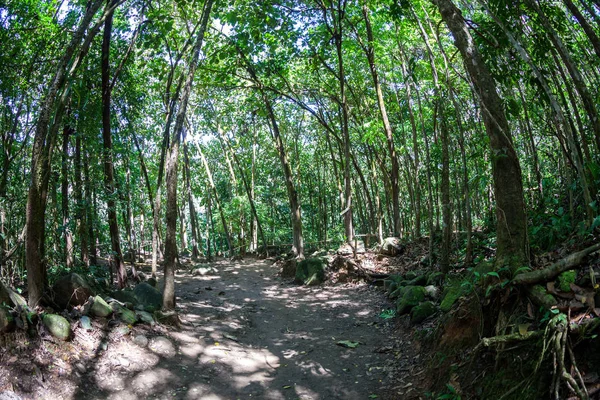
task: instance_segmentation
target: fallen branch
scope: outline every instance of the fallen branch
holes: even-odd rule
[[[574,268],[582,263],[586,256],[599,250],[600,250],[600,243],[596,244],[578,252],[572,254],[566,257],[546,268],[517,275],[511,282],[515,285],[531,285],[552,280],[563,272]]]

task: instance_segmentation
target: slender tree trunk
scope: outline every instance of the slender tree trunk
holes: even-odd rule
[[[171,310],[175,308],[175,284],[174,277],[177,254],[176,234],[177,218],[177,176],[178,160],[180,143],[184,135],[184,124],[189,100],[203,42],[211,11],[213,0],[206,0],[202,13],[201,22],[190,60],[185,84],[182,91],[168,154],[166,166],[166,181],[167,197],[166,216],[167,228],[165,244],[164,276],[165,282],[163,294],[163,310]]]
[[[440,112],[440,127],[442,151],[442,163],[441,186],[442,216],[442,244],[440,262],[440,269],[442,273],[447,274],[450,269],[450,253],[452,237],[452,208],[450,199],[450,195],[449,146],[449,141],[448,130],[446,125],[444,113]]]
[[[572,0],[563,0],[563,1],[571,13],[577,20],[579,24],[580,24],[591,43],[597,56],[600,58],[600,40],[594,30],[587,21],[581,12]]]
[[[512,143],[508,124],[501,100],[496,92],[496,84],[485,64],[470,34],[466,23],[460,11],[451,0],[433,0],[438,7],[444,21],[453,35],[455,43],[463,58],[464,64],[474,86],[483,110],[483,119],[490,142],[492,153],[492,170],[494,182],[494,191],[496,202],[497,234],[497,243],[496,266],[501,267],[507,265],[514,269],[529,264],[529,246],[527,234],[527,222],[523,192],[520,164]]]
[[[193,199],[193,196],[191,188],[189,153],[187,143],[184,143],[184,170],[186,190],[186,195],[188,203],[189,212],[192,238],[192,259],[195,260],[199,257],[198,241],[199,239],[199,232],[197,224],[197,217]]]
[[[69,183],[68,174],[69,152],[69,137],[73,134],[73,130],[69,124],[66,124],[63,129],[62,157],[61,174],[61,188],[62,220],[62,224],[65,240],[65,261],[67,269],[71,269],[74,265],[73,252],[73,236],[70,227],[69,198]]]
[[[74,195],[76,203],[76,218],[78,221],[78,233],[80,244],[81,261],[87,266],[89,266],[90,260],[89,256],[87,220],[87,211],[86,211],[90,204],[85,204],[83,200],[83,189],[84,181],[82,177],[82,165],[81,154],[82,150],[81,135],[79,132],[76,136],[74,167],[75,178],[74,187]]]
[[[47,282],[44,258],[45,216],[49,173],[52,151],[55,140],[54,129],[50,126],[53,122],[52,115],[59,100],[59,91],[66,91],[66,86],[71,73],[68,69],[79,46],[94,16],[102,4],[102,0],[90,0],[87,5],[85,13],[78,27],[72,36],[59,63],[55,73],[48,86],[48,90],[42,102],[38,119],[36,126],[32,152],[31,170],[31,181],[27,197],[25,255],[27,270],[28,292],[28,303],[31,308],[37,306],[43,295]],[[56,113],[54,124],[58,117]]]
[[[114,175],[113,152],[111,128],[111,114],[110,65],[109,61],[111,36],[113,16],[113,12],[110,12],[105,21],[102,48],[102,124],[104,171],[104,181],[107,198],[107,210],[112,253],[112,261],[116,271],[117,277],[117,283],[119,288],[124,288],[127,283],[127,275],[122,254],[117,216],[117,207],[116,200],[117,194]],[[107,0],[108,7],[111,6],[112,0]]]

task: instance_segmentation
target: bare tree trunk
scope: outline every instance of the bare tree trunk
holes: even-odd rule
[[[67,269],[71,269],[74,265],[73,252],[73,236],[70,228],[69,201],[69,184],[68,173],[69,151],[69,139],[73,132],[72,128],[68,123],[63,127],[62,148],[61,183],[62,224],[65,240],[65,261]]]
[[[167,228],[165,244],[164,276],[165,282],[163,294],[163,310],[171,310],[175,308],[175,287],[174,276],[177,253],[176,236],[177,214],[177,183],[179,147],[184,133],[184,124],[189,100],[203,42],[211,11],[213,0],[206,0],[202,13],[201,22],[190,60],[185,84],[182,91],[168,154],[166,166],[166,179],[167,199],[166,214]]]
[[[189,212],[190,216],[190,220],[192,239],[192,259],[195,260],[199,257],[198,241],[200,236],[197,224],[197,217],[195,208],[193,200],[193,196],[191,188],[190,172],[189,159],[189,155],[187,143],[184,143],[184,170],[186,190],[186,195],[188,203]]]
[[[497,245],[496,266],[501,267],[507,265],[514,269],[529,264],[529,246],[527,234],[527,220],[523,192],[520,164],[512,143],[508,124],[501,100],[496,91],[496,85],[483,60],[470,34],[466,23],[460,11],[451,0],[433,0],[438,7],[443,19],[454,37],[455,43],[463,58],[464,64],[474,86],[483,110],[483,119],[490,142],[492,153],[492,169],[496,202],[497,232]]]
[[[125,288],[127,281],[127,275],[122,254],[117,216],[117,206],[116,201],[117,193],[115,185],[113,157],[113,151],[111,131],[111,114],[110,65],[109,61],[111,36],[113,16],[113,12],[110,12],[105,21],[102,48],[102,124],[104,171],[104,181],[107,198],[107,210],[112,253],[112,261],[117,274],[117,283],[119,288]],[[111,0],[106,0],[109,8],[112,2]]]
[[[75,178],[74,195],[77,207],[76,210],[76,218],[78,221],[78,232],[80,244],[81,261],[88,267],[90,262],[89,255],[87,221],[87,214],[86,209],[90,206],[83,203],[83,189],[84,181],[82,177],[82,164],[81,155],[82,149],[81,138],[81,134],[77,133],[76,138],[74,168]]]

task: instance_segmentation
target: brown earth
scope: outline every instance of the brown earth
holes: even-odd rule
[[[186,273],[177,274],[178,307],[183,324],[180,331],[162,326],[136,325],[128,329],[105,320],[94,320],[95,330],[88,332],[74,325],[75,337],[70,343],[59,343],[48,337],[30,344],[25,337],[4,344],[4,351],[0,351],[0,392],[11,389],[23,398],[68,399],[138,399],[153,398],[218,400],[223,399],[295,399],[312,400],[345,399],[416,399],[415,381],[422,377],[417,347],[393,320],[384,320],[379,315],[382,310],[391,306],[380,289],[363,283],[313,287],[303,287],[291,284],[276,276],[277,268],[267,261],[249,259],[241,261],[220,261],[214,264],[218,273],[196,277]],[[359,342],[357,348],[345,348],[336,343],[343,340]]]

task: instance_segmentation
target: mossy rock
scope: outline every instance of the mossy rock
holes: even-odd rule
[[[391,294],[390,292],[389,298],[392,300],[399,298],[402,298],[403,295],[406,288],[407,287],[397,287]]]
[[[570,285],[575,283],[576,278],[576,274],[577,275],[575,270],[569,270],[571,271],[566,271],[562,273],[558,276],[558,287],[560,291],[565,292],[569,292],[571,291],[571,287]]]
[[[403,279],[404,277],[404,280],[410,281],[418,277],[419,276],[416,272],[412,271],[409,271],[405,273]]]
[[[94,316],[99,317],[106,317],[112,314],[113,311],[111,307],[103,298],[99,296],[95,296],[92,305],[90,309],[90,313]]]
[[[403,289],[403,293],[401,298],[397,302],[397,314],[400,315],[410,312],[412,308],[425,300],[425,289],[421,286],[408,286]]]
[[[118,306],[116,311],[115,311],[121,321],[128,325],[132,325],[136,323],[138,320],[136,313],[124,307],[120,306]]]
[[[384,282],[384,286],[389,296],[390,295],[397,289],[398,286],[398,283],[394,281],[389,281],[385,280],[388,282],[387,285],[385,281]]]
[[[450,286],[445,294],[443,299],[440,305],[440,309],[444,312],[448,312],[454,304],[463,293],[461,286],[457,283],[453,284],[455,285]]]
[[[145,311],[152,312],[161,308],[162,304],[162,293],[154,287],[148,283],[144,282],[137,284],[133,291],[135,298],[139,304],[143,305]]]
[[[118,290],[110,292],[110,296],[115,299],[123,303],[130,303],[137,304],[137,300],[135,295],[133,291],[129,289],[125,289],[121,290]]]
[[[427,284],[427,276],[423,275],[419,275],[414,278],[410,280],[406,280],[401,282],[399,285],[402,286],[423,286]]]
[[[68,340],[71,335],[71,328],[69,322],[63,317],[59,315],[53,314],[44,314],[42,318],[43,323],[51,334],[56,337],[62,340]]]
[[[388,290],[388,292],[392,292],[393,290],[388,289],[391,285],[395,285],[397,288],[398,283],[404,280],[402,276],[398,274],[393,274],[395,275],[391,275],[386,279],[384,281],[384,289]]]
[[[322,284],[325,279],[325,271],[328,265],[326,259],[322,258],[308,258],[298,263],[296,268],[295,281],[297,283],[310,286]]]
[[[422,322],[429,317],[435,314],[436,310],[434,303],[430,301],[426,301],[412,308],[411,313],[411,322],[415,324]]]
[[[441,272],[432,272],[427,278],[426,286],[432,285],[437,286],[441,286],[444,281],[444,274]]]

